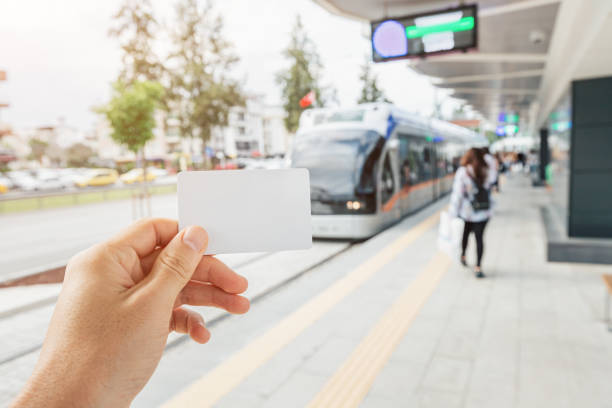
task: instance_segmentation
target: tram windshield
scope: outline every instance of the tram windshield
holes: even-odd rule
[[[349,198],[354,196],[356,187],[360,181],[361,171],[368,155],[375,146],[380,137],[375,131],[359,130],[322,130],[300,135],[295,142],[292,155],[292,167],[309,168],[312,195],[324,199],[332,197],[344,197]]]

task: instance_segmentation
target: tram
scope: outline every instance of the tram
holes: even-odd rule
[[[362,239],[370,237],[409,214],[429,204],[451,190],[454,173],[459,166],[460,158],[469,147],[488,145],[485,138],[470,130],[450,123],[413,114],[386,103],[372,103],[359,105],[349,109],[310,109],[303,112],[289,158],[291,167],[306,168],[310,171],[313,236],[319,238]]]

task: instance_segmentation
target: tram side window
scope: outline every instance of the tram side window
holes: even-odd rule
[[[418,148],[419,141],[415,138],[399,134],[399,144],[400,180],[402,188],[408,186],[417,184],[420,180],[421,170],[421,166],[419,158],[420,154],[420,150]]]
[[[447,152],[448,172],[450,174],[456,172],[460,165],[460,161],[462,156],[462,146],[458,144],[454,143],[449,143]]]
[[[426,146],[423,150],[423,176],[422,181],[427,181],[432,178],[433,164],[433,160],[432,147]]]
[[[456,145],[449,145],[449,148],[447,153],[448,173],[449,174],[453,174],[456,172],[457,168],[455,168],[455,158],[457,154],[456,153]]]
[[[462,149],[457,149],[456,147],[454,156],[452,159],[452,163],[453,173],[457,171],[460,166],[461,160],[463,153],[464,153]]]
[[[389,154],[386,154],[383,166],[382,175],[381,200],[383,204],[389,201],[393,195],[395,187],[395,181],[394,183],[393,173],[389,156]]]
[[[447,160],[448,154],[447,156],[446,146],[443,144],[439,144],[436,150],[437,166],[437,177],[444,177],[447,173]]]

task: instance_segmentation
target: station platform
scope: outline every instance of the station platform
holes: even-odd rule
[[[516,175],[502,186],[502,193],[495,196],[497,208],[486,232],[484,268],[487,278],[476,280],[471,272],[436,249],[437,217],[446,204],[444,199],[373,238],[346,251],[254,303],[248,315],[226,318],[211,327],[212,338],[207,347],[185,342],[167,351],[152,379],[134,402],[135,407],[163,406],[168,407],[203,406],[236,407],[360,406],[365,407],[524,407],[561,406],[606,407],[612,400],[612,337],[603,320],[604,290],[601,275],[610,269],[601,265],[546,263],[546,241],[539,208],[547,200],[546,191],[531,189],[529,179]],[[468,260],[475,250],[471,241]]]

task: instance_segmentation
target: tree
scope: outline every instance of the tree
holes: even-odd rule
[[[462,119],[466,119],[467,117],[466,103],[461,103],[460,105],[456,106],[453,110],[452,116],[452,120]]]
[[[116,25],[109,30],[109,35],[118,39],[121,45],[123,66],[118,79],[125,84],[131,84],[137,81],[160,81],[164,70],[159,58],[153,50],[153,43],[156,32],[160,26],[155,18],[149,0],[125,0],[123,4],[113,17]]]
[[[111,136],[114,141],[125,146],[134,153],[142,152],[146,142],[153,138],[153,130],[155,126],[154,112],[163,95],[163,88],[159,83],[147,81],[137,81],[130,85],[120,82],[114,83],[114,94],[108,105],[98,110],[105,115],[113,130]]]
[[[324,106],[319,83],[322,66],[319,56],[312,42],[305,31],[299,14],[294,25],[289,43],[283,54],[290,62],[289,68],[277,74],[276,80],[282,89],[283,106],[286,113],[285,126],[289,132],[296,132],[299,122],[299,117],[304,110],[312,107],[312,105],[305,108],[300,107],[300,100],[312,90],[315,95],[315,99],[318,106]]]
[[[144,148],[145,144],[154,137],[153,130],[156,126],[154,115],[156,109],[159,105],[164,93],[163,87],[158,82],[144,81],[135,81],[130,86],[118,80],[114,85],[113,97],[107,106],[98,109],[99,112],[105,115],[111,126],[112,130],[111,136],[114,141],[125,146],[137,155],[140,151],[140,160],[143,173],[143,190],[140,202],[142,215],[144,213],[142,205],[143,197],[147,199],[148,209],[148,216],[152,213],[146,183],[147,175]]]
[[[85,167],[89,165],[89,161],[94,155],[94,151],[88,146],[84,144],[80,143],[75,143],[66,150],[67,162],[68,167]]]
[[[48,143],[44,141],[39,139],[34,138],[29,141],[29,146],[31,150],[29,158],[40,162],[45,154],[46,150],[48,146]]]
[[[362,69],[359,79],[362,81],[362,89],[358,103],[383,102],[390,102],[378,85],[378,79],[376,75],[372,73],[371,64],[367,56],[361,69]]]
[[[212,2],[208,1],[201,8],[197,0],[180,0],[176,7],[176,28],[171,34],[174,49],[169,58],[173,70],[169,95],[171,109],[178,119],[180,132],[185,137],[202,139],[204,148],[210,138],[213,127],[227,126],[230,108],[234,106],[243,106],[245,101],[239,82],[229,77],[229,73],[239,59],[234,53],[232,45],[223,36],[223,19],[213,11]]]

